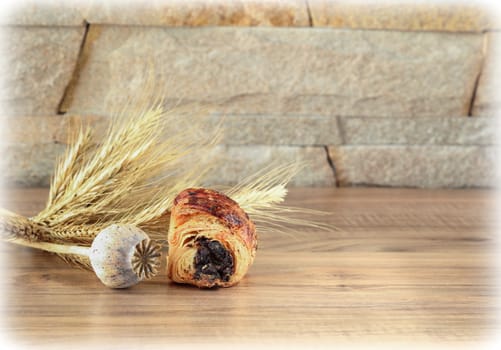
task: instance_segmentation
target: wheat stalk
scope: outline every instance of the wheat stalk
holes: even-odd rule
[[[48,200],[44,209],[33,218],[28,219],[6,211],[0,211],[2,238],[6,240],[18,237],[44,241],[48,243],[90,245],[97,234],[104,228],[113,223],[129,224],[140,227],[153,239],[165,240],[169,223],[169,212],[173,199],[182,189],[197,186],[209,168],[185,160],[189,154],[194,153],[201,157],[209,153],[221,137],[221,128],[208,127],[208,121],[200,117],[208,112],[209,108],[193,104],[166,110],[160,99],[153,99],[149,96],[140,96],[139,103],[124,106],[123,110],[112,117],[107,131],[102,142],[98,143],[91,127],[80,125],[69,133],[69,145],[63,157],[58,161],[51,184]],[[71,254],[59,254],[65,261],[81,267],[89,268],[89,262]],[[28,237],[24,232],[43,232],[43,237]],[[213,133],[207,133],[208,129],[217,130]]]
[[[331,230],[335,228],[312,218],[327,215],[330,213],[305,208],[285,206],[282,204],[288,192],[287,186],[291,179],[307,167],[307,163],[301,162],[296,162],[291,164],[279,165],[272,164],[256,173],[248,177],[232,188],[224,192],[239,204],[249,215],[256,225],[260,232],[278,232],[290,234],[292,231],[302,227],[306,227],[324,230]],[[301,216],[307,216],[307,219],[302,219]]]

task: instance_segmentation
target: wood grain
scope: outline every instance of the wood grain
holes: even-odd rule
[[[492,192],[481,190],[430,190],[359,188],[333,189],[292,189],[287,204],[331,211],[322,220],[336,226],[335,230],[320,232],[307,230],[285,234],[262,234],[256,260],[249,273],[239,285],[229,289],[203,290],[174,284],[168,281],[164,274],[127,290],[111,290],[104,287],[92,273],[70,268],[52,255],[25,248],[4,244],[0,247],[6,268],[2,280],[4,327],[14,342],[24,345],[73,348],[77,345],[136,347],[147,344],[197,344],[206,347],[212,344],[250,344],[279,342],[306,346],[337,343],[360,344],[385,344],[392,342],[415,344],[474,343],[488,340],[496,325],[496,304],[494,252],[496,217],[493,213],[495,200]],[[25,215],[33,215],[43,207],[47,191],[43,189],[5,191],[2,206]]]

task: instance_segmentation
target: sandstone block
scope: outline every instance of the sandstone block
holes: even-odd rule
[[[309,165],[299,174],[292,180],[291,185],[296,186],[335,186],[335,179],[332,170],[329,165],[324,147],[300,147],[278,146],[233,146],[223,145],[217,147],[212,154],[214,161],[210,163],[215,165],[206,179],[206,185],[234,185],[245,178],[270,165],[277,164],[287,164],[297,161],[308,161]]]
[[[222,122],[224,133],[221,143],[229,145],[278,145],[301,146],[336,145],[342,143],[336,117],[314,117],[296,116],[292,117],[267,115],[215,116],[208,116],[201,116],[202,119],[206,118],[207,124],[215,126]],[[70,132],[80,125],[88,125],[93,127],[96,141],[101,140],[108,126],[110,117],[96,116],[55,115],[53,116],[39,116],[33,117],[19,116],[0,119],[4,126],[0,131],[0,142],[33,144],[40,143],[66,143]]]
[[[338,127],[337,118],[333,117],[317,116],[289,116],[267,115],[229,115],[223,117],[224,125],[224,138],[222,143],[229,145],[287,145],[291,146],[334,145],[343,143]],[[214,124],[221,121],[221,117],[212,117]]]
[[[18,0],[14,2],[9,2],[9,6],[2,6],[2,12],[0,15],[0,25],[46,26],[83,26],[88,6],[86,2],[51,0],[46,0],[42,1],[36,0]]]
[[[2,27],[4,38],[1,43],[0,52],[4,60],[0,72],[2,79],[2,85],[0,102],[2,112],[6,115],[27,115],[31,116],[56,114],[66,88],[73,74],[79,50],[84,33],[84,27]]]
[[[335,182],[333,172],[327,162],[326,153],[324,147],[297,147],[275,146],[232,146],[220,145],[211,155],[209,165],[213,166],[204,183],[206,186],[233,185],[269,165],[290,163],[297,160],[308,161],[308,167],[294,178],[290,185],[299,186],[334,186]],[[0,167],[3,171],[2,178],[3,183],[8,186],[48,186],[56,164],[57,157],[63,154],[66,146],[62,144],[47,143],[45,144],[34,144],[2,145],[2,152],[3,156],[0,162]],[[200,155],[191,155],[195,157]]]
[[[51,177],[55,168],[57,157],[61,156],[64,152],[66,146],[59,144],[41,144],[31,145],[27,144],[7,145],[2,146],[2,156],[0,162],[0,169],[2,169],[1,182],[7,186],[21,186],[26,187],[37,186],[41,186],[45,187],[49,186]]]
[[[501,33],[497,32],[486,33],[486,42],[485,63],[480,76],[473,106],[472,114],[476,116],[494,116],[501,117],[501,79],[498,77],[501,77]]]
[[[376,116],[409,117],[422,116],[467,115],[476,78],[479,72],[482,59],[482,34],[473,34],[346,30],[327,30],[319,28],[240,28],[228,27],[178,28],[110,26],[91,26],[84,52],[84,57],[77,84],[72,86],[63,107],[74,114],[91,114],[104,115],[144,91],[150,85],[148,71],[154,72],[154,89],[164,95],[168,103],[187,102],[209,102],[218,104],[219,112],[229,114],[258,114],[336,116]]]
[[[321,0],[308,0],[314,26],[325,26],[339,28],[366,29],[401,30],[414,31],[440,31],[463,32],[469,31],[478,32],[496,28],[500,28],[498,19],[493,17],[489,7],[478,4],[454,3],[448,3],[429,0],[414,2],[398,0],[368,1],[343,1]]]
[[[117,2],[93,2],[89,10],[87,19],[90,23],[130,25],[167,26],[308,26],[309,22],[306,4],[304,0],[260,1],[251,1],[237,0],[227,1],[223,0],[187,1],[156,0],[148,2],[128,1]]]
[[[329,147],[329,153],[335,167],[337,181],[341,186],[358,185],[435,188],[444,187],[458,188],[465,187],[491,187],[496,185],[500,179],[499,175],[496,170],[497,151],[495,147],[465,146],[339,146],[337,147]]]
[[[62,141],[57,136],[62,134],[62,129],[66,130],[64,133],[66,137],[68,129],[66,121],[68,117],[61,115],[53,115],[49,116],[22,116],[6,117],[0,118],[0,123],[3,127],[0,131],[0,142],[4,144],[39,144],[59,142]]]
[[[345,144],[360,145],[383,145],[388,144],[411,145],[490,145],[497,143],[497,122],[494,118],[471,117],[436,117],[414,118],[362,118],[351,117],[341,118],[340,122]]]

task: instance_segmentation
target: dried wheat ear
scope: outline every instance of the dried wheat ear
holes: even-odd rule
[[[185,188],[198,185],[208,168],[201,163],[186,162],[186,157],[193,153],[203,158],[221,138],[218,129],[207,125],[208,121],[200,117],[208,109],[192,105],[166,110],[160,102],[152,104],[148,102],[143,105],[137,104],[123,106],[123,110],[111,119],[108,130],[101,141],[96,140],[92,128],[79,125],[70,132],[69,146],[57,164],[45,209],[30,219],[1,208],[0,213],[0,235],[3,240],[52,252],[71,265],[94,271],[105,284],[112,287],[123,287],[153,276],[158,270],[160,255],[159,244],[165,241],[169,224],[171,204],[175,196]],[[103,249],[112,250],[117,259],[122,255],[121,267],[125,267],[129,274],[123,277],[123,281],[110,281],[105,275],[111,271],[110,261],[96,264]],[[113,240],[109,239],[111,232],[120,232]],[[216,130],[212,134],[206,130]]]

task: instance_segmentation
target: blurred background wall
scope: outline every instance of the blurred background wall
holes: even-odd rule
[[[177,1],[72,3],[56,1],[22,2],[1,18],[3,64],[0,70],[2,82],[2,155],[0,164],[6,184],[20,186],[47,186],[57,157],[64,151],[68,126],[81,119],[102,131],[111,113],[143,90],[148,78],[145,67],[153,67],[154,78],[167,103],[212,102],[218,105],[211,115],[215,122],[224,116],[226,135],[216,155],[227,162],[212,173],[209,182],[230,184],[273,161],[308,160],[310,165],[293,182],[300,186],[347,186],[358,185],[428,187],[489,187],[497,183],[495,168],[496,128],[501,101],[496,84],[496,41],[501,37],[500,26],[485,7],[466,3],[382,1],[372,2],[295,0],[261,2],[260,1]]]

